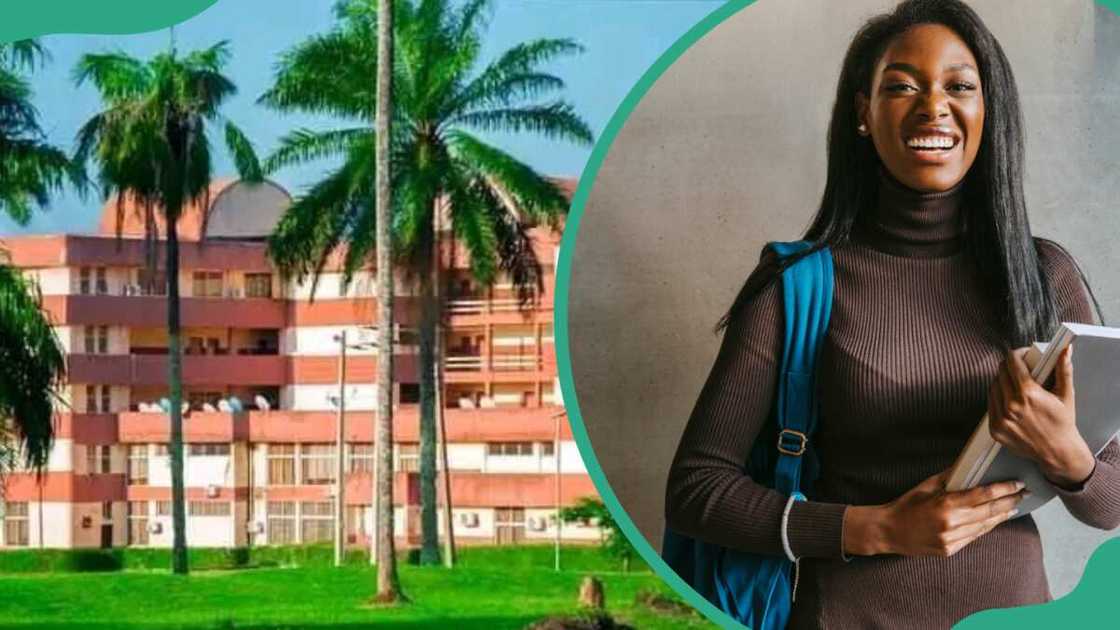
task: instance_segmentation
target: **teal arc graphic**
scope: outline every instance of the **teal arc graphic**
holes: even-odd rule
[[[597,142],[580,178],[562,239],[557,268],[555,298],[555,324],[556,348],[561,391],[575,440],[590,476],[616,521],[642,557],[656,573],[691,605],[722,627],[740,630],[745,627],[699,595],[661,559],[658,552],[645,538],[624,509],[611,487],[595,454],[581,412],[573,378],[569,340],[569,304],[572,269],[572,255],[587,201],[594,183],[613,142],[630,115],[653,85],[683,53],[722,22],[757,0],[728,0],[689,30],[655,61],[630,91],[611,118]],[[1072,623],[1074,627],[1093,627],[1116,613],[1109,601],[1114,597],[1110,583],[1120,574],[1120,539],[1113,539],[1104,543],[1094,552],[1077,587],[1068,595],[1050,603],[1009,609],[996,609],[979,612],[961,621],[956,627],[971,630],[984,630],[1049,628]],[[1120,15],[1120,0],[1097,0],[1098,4]]]
[[[215,4],[218,0],[34,0],[29,2],[18,1],[8,2],[4,8],[4,18],[0,22],[0,42],[4,42],[58,33],[103,34],[133,34],[161,29],[190,19]]]

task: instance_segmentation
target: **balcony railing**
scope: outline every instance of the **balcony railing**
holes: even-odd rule
[[[489,370],[496,371],[533,371],[541,369],[542,359],[538,354],[499,354],[479,355],[449,355],[445,357],[445,370],[455,372],[476,372]]]
[[[521,311],[520,302],[516,299],[454,299],[449,301],[447,307],[450,314],[457,315],[476,315],[488,313],[507,313]],[[528,308],[536,308],[535,304]]]

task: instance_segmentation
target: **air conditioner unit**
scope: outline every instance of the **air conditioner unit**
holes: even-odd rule
[[[265,524],[260,521],[254,521],[246,523],[246,531],[251,534],[263,534],[265,530]]]
[[[530,530],[537,531],[541,531],[545,530],[547,526],[547,522],[544,518],[530,517],[528,520],[528,525]]]
[[[148,532],[152,534],[158,534],[162,533],[163,529],[163,523],[156,521],[158,522],[150,522],[147,527]]]
[[[220,493],[220,488],[216,485],[212,484],[207,486],[206,493],[207,498],[217,498]]]

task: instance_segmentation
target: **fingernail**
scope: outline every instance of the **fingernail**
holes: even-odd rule
[[[1021,490],[1025,487],[1025,483],[1017,480],[1016,485],[1016,491],[1020,491]]]
[[[1012,509],[1008,514],[1008,518],[1011,518],[1015,516],[1019,513],[1019,509]]]

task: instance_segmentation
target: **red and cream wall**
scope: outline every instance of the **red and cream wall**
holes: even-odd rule
[[[194,402],[184,421],[188,540],[193,547],[317,541],[333,531],[334,455],[340,331],[352,345],[373,338],[364,325],[377,317],[373,275],[360,272],[344,290],[341,274],[329,269],[319,280],[313,302],[309,283],[285,282],[270,268],[260,242],[215,241],[205,245],[183,242],[181,275],[185,399]],[[169,546],[171,537],[167,415],[159,411],[139,411],[166,396],[166,306],[164,297],[141,295],[143,248],[139,240],[73,236],[30,236],[6,240],[14,264],[36,283],[68,359],[69,382],[60,392],[60,425],[46,475],[12,474],[6,481],[1,547]],[[547,277],[534,309],[520,309],[510,287],[500,283],[486,291],[470,285],[463,251],[445,248],[451,275],[444,373],[449,466],[457,537],[465,543],[549,539],[556,535],[555,507],[595,493],[565,421],[557,444],[555,414],[560,413],[552,325],[552,266],[559,235],[540,233],[537,244]],[[397,374],[394,494],[396,529],[405,544],[418,536],[416,345],[409,328],[417,322],[417,302],[404,277],[398,277],[395,310],[404,331],[394,349]],[[347,469],[345,484],[349,542],[362,544],[372,535],[372,413],[376,405],[376,350],[359,346],[346,351]],[[202,404],[235,395],[251,407],[257,393],[269,398],[270,408],[233,414],[202,409]],[[600,532],[591,524],[562,526],[563,538],[596,541]]]

